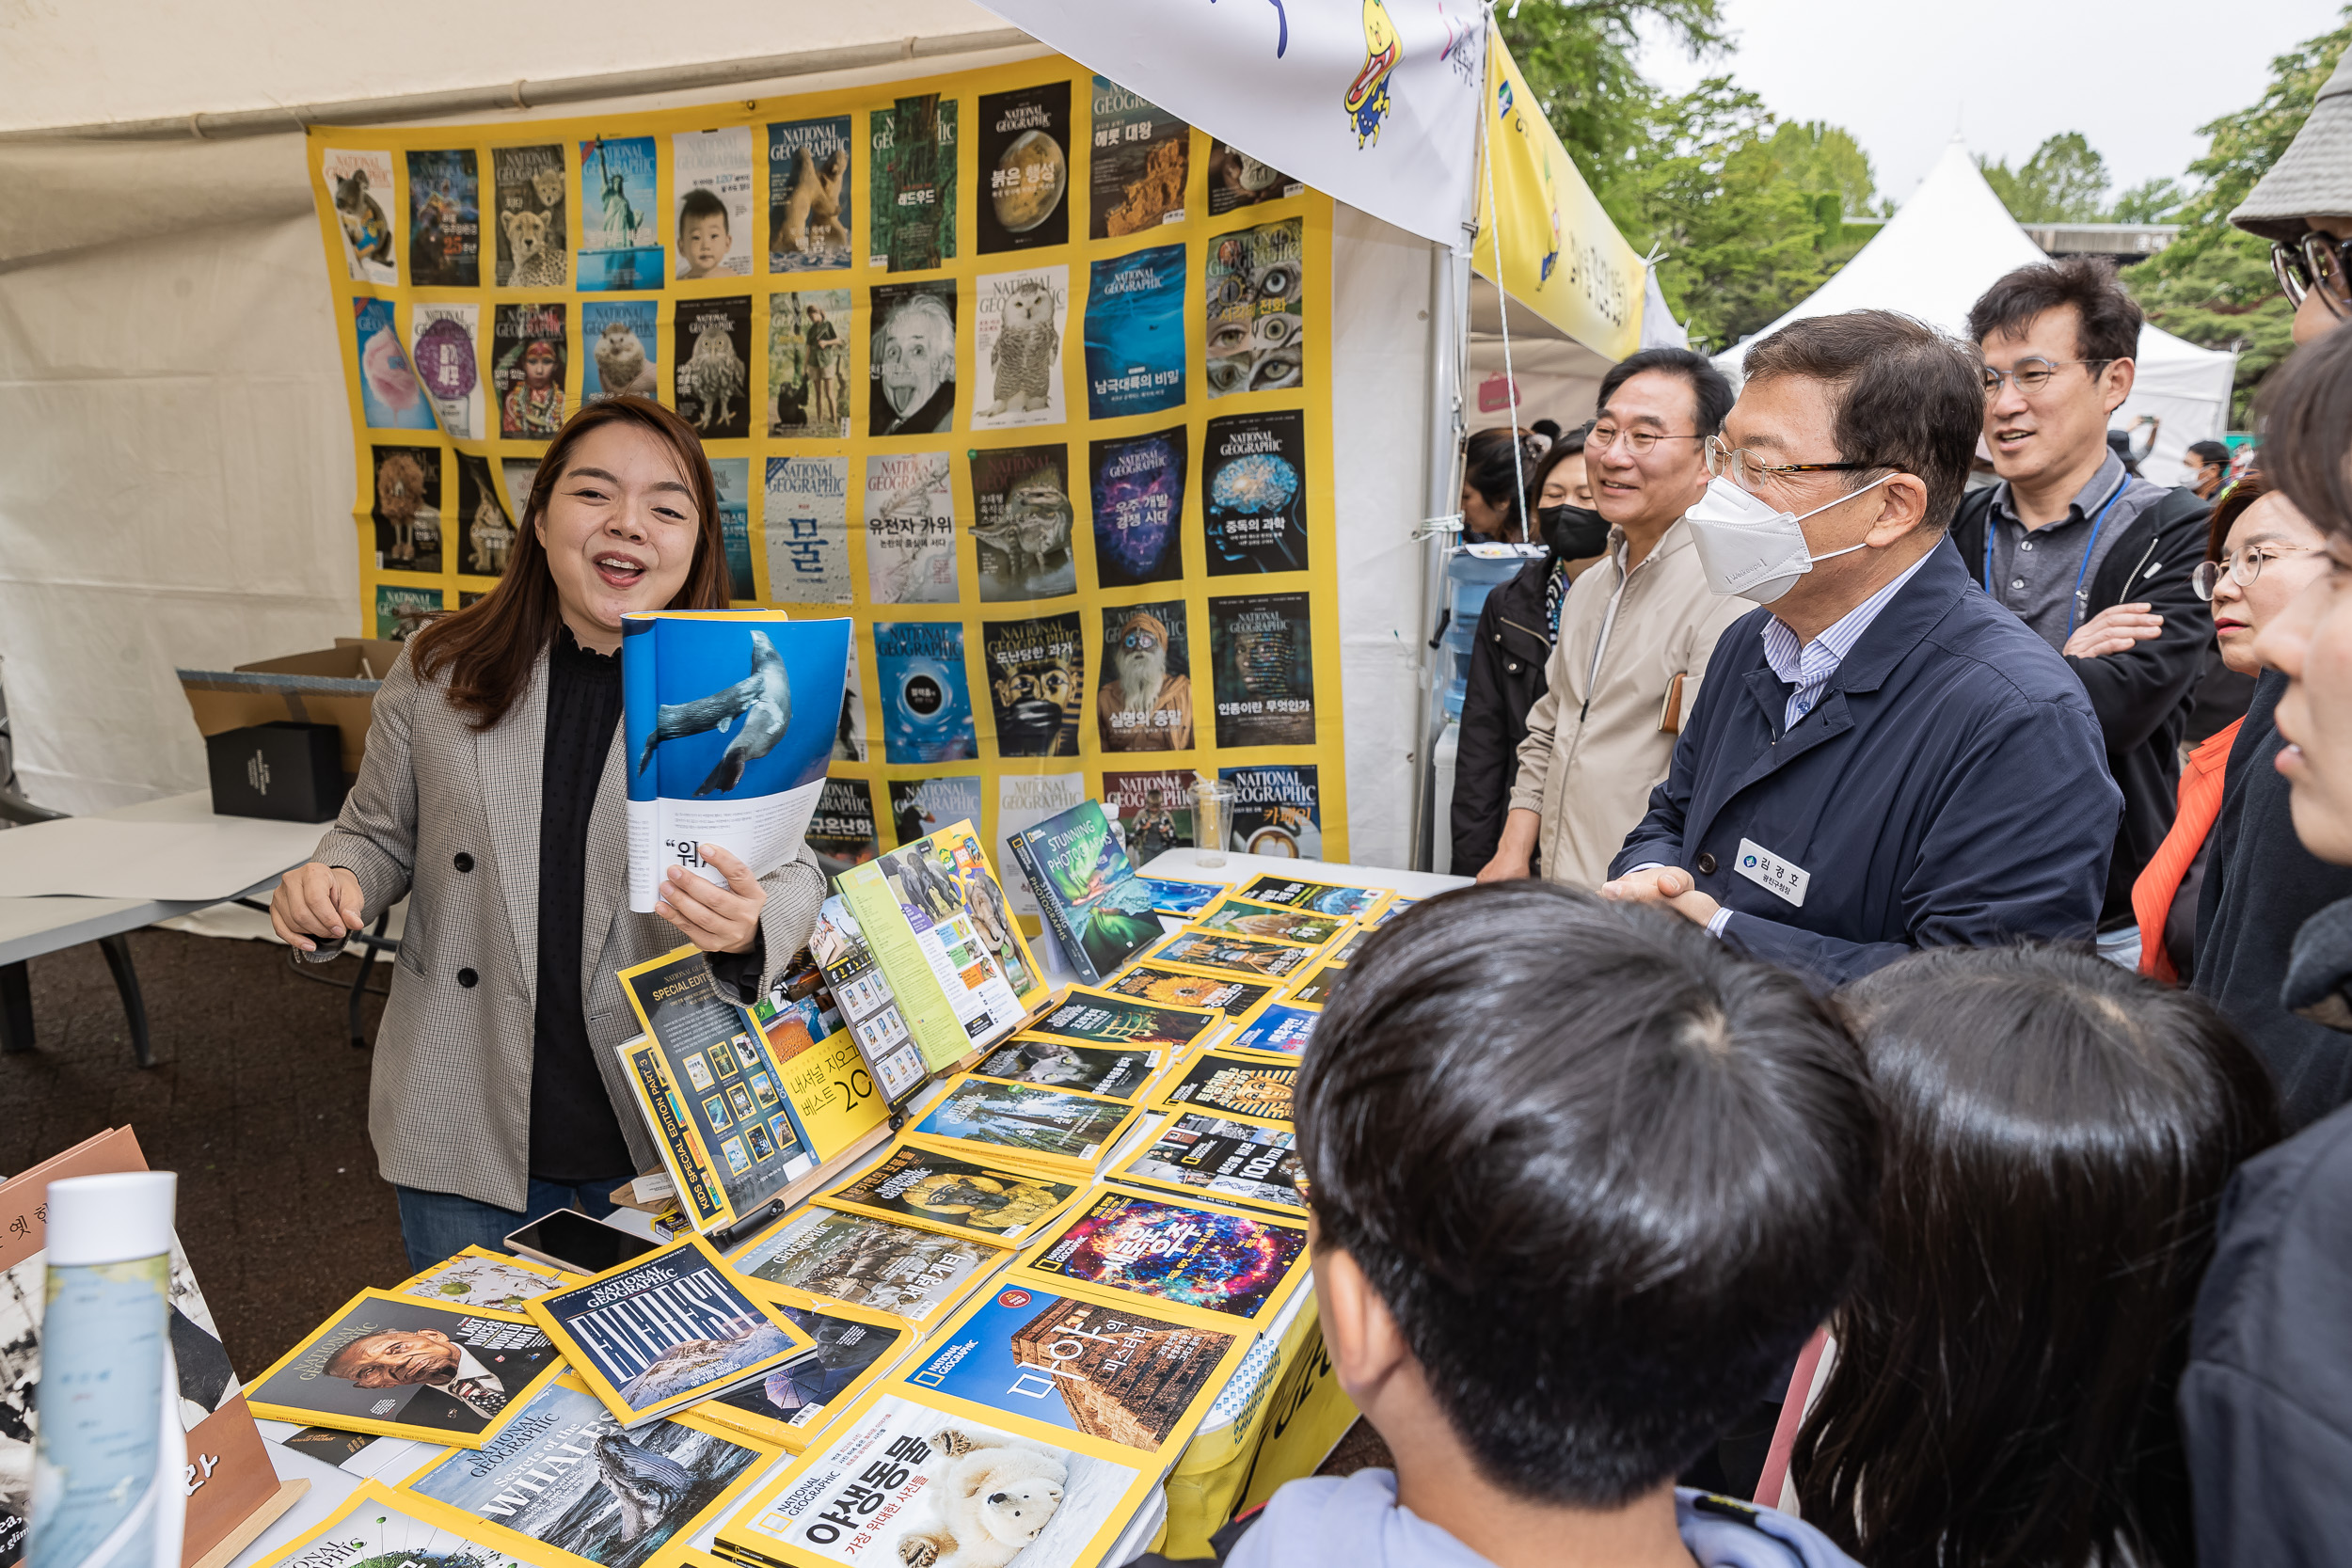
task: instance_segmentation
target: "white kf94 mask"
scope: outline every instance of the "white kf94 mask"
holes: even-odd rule
[[[1763,606],[1776,601],[1818,562],[1866,547],[1862,543],[1818,557],[1811,555],[1801,527],[1802,521],[1887,482],[1891,474],[1799,515],[1777,510],[1722,475],[1712,479],[1705,494],[1685,515],[1711,593],[1741,596]]]

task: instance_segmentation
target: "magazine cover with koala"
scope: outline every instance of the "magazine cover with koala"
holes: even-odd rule
[[[792,1562],[900,1565],[911,1568],[1047,1568],[1094,1561],[1133,1513],[1134,1502],[1155,1480],[1135,1466],[1078,1449],[1069,1433],[1050,1442],[970,1419],[958,1411],[915,1401],[901,1387],[883,1391],[843,1420],[833,1442],[800,1464],[764,1508],[755,1508],[722,1533],[748,1532]]]

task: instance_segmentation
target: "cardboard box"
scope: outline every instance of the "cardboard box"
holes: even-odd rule
[[[349,786],[340,766],[340,736],[333,724],[278,721],[215,733],[205,738],[214,813],[219,815],[299,822],[326,822],[337,816]]]
[[[338,637],[335,647],[240,665],[231,671],[177,670],[200,734],[208,737],[226,731],[279,721],[331,724],[340,732],[341,768],[347,778],[356,778],[363,756],[374,692],[401,651],[400,641]]]

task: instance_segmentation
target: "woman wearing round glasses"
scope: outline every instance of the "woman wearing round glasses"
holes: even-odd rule
[[[2287,149],[2230,215],[2233,225],[2272,242],[2272,271],[2296,310],[2292,336],[2297,346],[2312,341],[2352,319],[2352,166],[2343,154],[2345,138],[2352,134],[2352,54],[2345,55],[2318,94],[2312,111]]]

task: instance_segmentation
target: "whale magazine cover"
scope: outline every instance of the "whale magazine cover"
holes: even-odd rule
[[[1070,286],[1067,266],[983,276],[975,280],[974,354],[977,371],[969,378],[974,388],[971,429],[985,430],[1066,422],[1063,356]]]
[[[804,1291],[814,1297],[883,1312],[914,1324],[940,1316],[977,1280],[996,1269],[1007,1255],[1005,1243],[924,1229],[872,1215],[811,1205],[797,1210],[730,1255],[733,1268],[751,1280]]]
[[[401,1490],[466,1513],[491,1542],[504,1544],[508,1533],[608,1568],[643,1568],[663,1546],[714,1519],[774,1458],[773,1450],[716,1428],[689,1411],[627,1432],[579,1378],[567,1375],[544,1386],[498,1437],[479,1450],[448,1450],[401,1482]]]
[[[1065,1208],[1080,1190],[1075,1183],[1054,1181],[900,1142],[853,1180],[813,1200],[820,1206],[866,1214],[947,1236],[966,1237],[1000,1246],[1015,1244]]]
[[[624,1429],[630,1430],[752,1380],[811,1347],[809,1336],[743,1291],[707,1242],[692,1235],[568,1289],[531,1300],[525,1309]]]
[[[1184,220],[1190,167],[1190,125],[1098,73],[1091,81],[1089,237],[1095,240],[1116,239]]]
[[[525,1316],[436,1304],[386,1291],[361,1291],[247,1387],[247,1403],[257,1417],[476,1449],[502,1431],[527,1398],[559,1370],[560,1354],[545,1333]]]
[[[1163,1197],[1104,1186],[1070,1216],[1056,1223],[1025,1262],[1001,1276],[1002,1282],[1052,1291],[1090,1287],[1147,1298],[1157,1306],[1138,1308],[1213,1327],[1269,1323],[1307,1275],[1305,1223],[1264,1213],[1248,1214],[1194,1198]]]
[[[1188,1066],[1183,1075],[1165,1085],[1150,1101],[1153,1108],[1182,1108],[1213,1111],[1228,1116],[1288,1125],[1292,1118],[1296,1068],[1274,1065],[1213,1050],[1202,1053]]]
[[[769,1372],[764,1378],[707,1401],[690,1414],[797,1454],[805,1450],[834,1417],[855,1402],[874,1383],[892,1372],[917,1338],[917,1330],[902,1319],[869,1308],[825,1301],[785,1286],[762,1286],[772,1306],[813,1338],[814,1347]]]
[[[1108,1048],[1076,1044],[1025,1032],[997,1046],[973,1069],[976,1074],[1004,1081],[1073,1089],[1132,1101],[1150,1080],[1163,1053],[1148,1047]]]
[[[1087,1180],[1139,1114],[1136,1108],[1119,1100],[1069,1090],[968,1076],[952,1081],[946,1095],[932,1104],[904,1135],[912,1145],[966,1159],[993,1163],[1057,1180]]]
[[[829,1425],[824,1437],[717,1530],[716,1548],[732,1560],[775,1568],[933,1564],[946,1568],[1018,1564],[1018,1568],[1089,1568],[1104,1560],[1150,1497],[1167,1465],[1161,1458],[1006,1411],[977,1420],[964,1402],[898,1380],[880,1385]]]
[[[1220,1199],[1305,1216],[1309,1207],[1300,1188],[1305,1177],[1292,1130],[1186,1112],[1171,1118],[1151,1144],[1118,1167],[1114,1179],[1144,1186],[1203,1194]]]
[[[795,855],[819,799],[843,700],[852,624],[847,619],[791,621],[780,610],[639,612],[624,616],[623,648],[625,766],[628,769],[631,911],[653,913],[660,883],[673,865],[723,886],[727,879],[704,859],[703,846],[717,845],[738,857],[756,879]]]
[[[1202,467],[1202,512],[1208,572],[1212,577],[1306,570],[1310,564],[1307,519],[1304,414],[1295,409],[1212,418],[1205,427]]]
[[[902,1381],[996,1411],[1010,1413],[1146,1452],[1177,1451],[1191,1437],[1250,1344],[1247,1332],[1169,1322],[1124,1301],[1003,1286],[979,1294],[936,1333]]]
[[[768,188],[767,248],[770,273],[846,269],[850,263],[857,178],[853,166],[850,116],[844,115],[770,123],[767,128]]]
[[[1186,273],[1185,246],[1181,244],[1153,247],[1091,262],[1082,333],[1089,420],[1104,420],[1177,408],[1185,403],[1185,358]]]
[[[1162,928],[1152,910],[1117,895],[1136,878],[1134,870],[1101,805],[1090,800],[1010,837],[1011,851],[1070,967],[1089,983],[1099,983],[1136,953],[1162,937]]]

